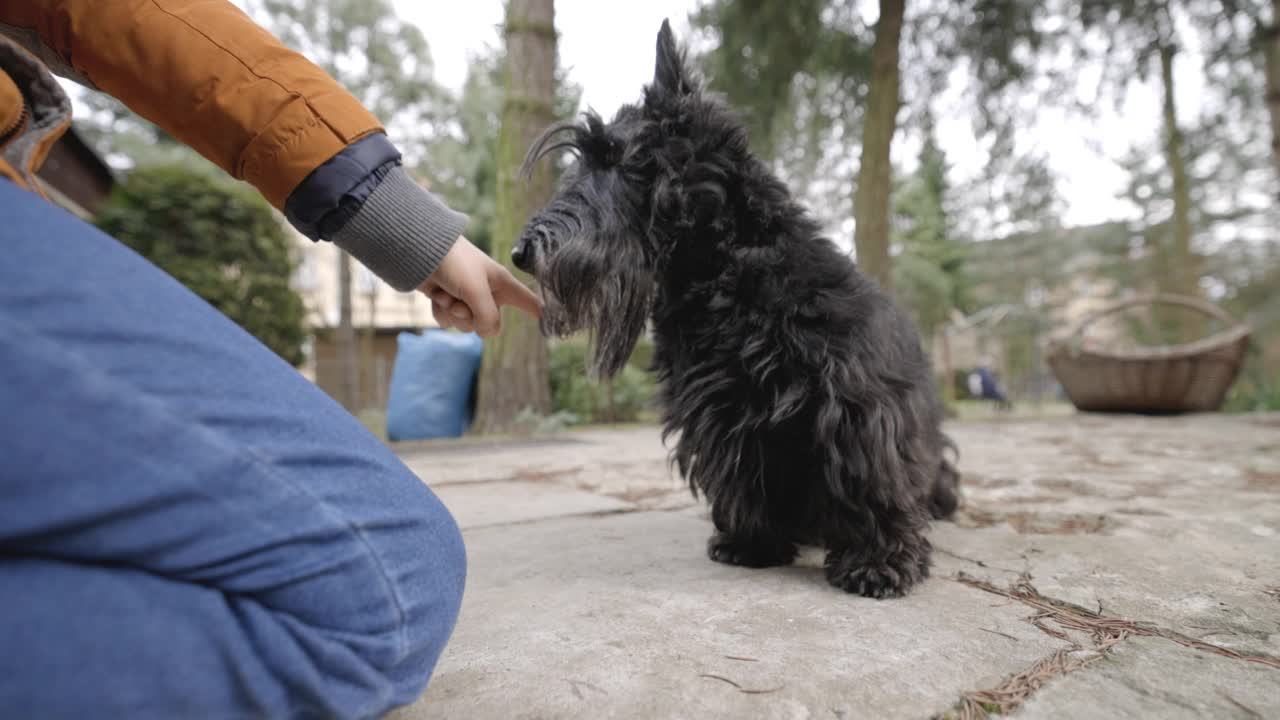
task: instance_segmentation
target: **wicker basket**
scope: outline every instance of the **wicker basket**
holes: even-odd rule
[[[1047,361],[1072,403],[1081,411],[1161,414],[1215,411],[1220,407],[1241,366],[1251,332],[1250,328],[1216,306],[1194,298],[1172,295],[1148,295],[1116,302],[1085,318],[1062,340],[1050,345]],[[1133,349],[1104,349],[1083,347],[1083,332],[1090,325],[1102,318],[1133,307],[1155,304],[1177,305],[1198,311],[1222,321],[1229,328],[1197,341],[1173,346]]]

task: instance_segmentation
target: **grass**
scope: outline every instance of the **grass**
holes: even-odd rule
[[[1014,403],[1012,410],[1000,410],[992,401],[960,400],[951,405],[956,414],[955,420],[1027,419],[1068,417],[1076,412],[1069,403],[1057,401],[1047,401],[1039,403],[1020,401]]]

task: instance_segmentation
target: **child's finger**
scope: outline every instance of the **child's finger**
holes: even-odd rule
[[[500,272],[493,279],[493,295],[495,302],[499,305],[511,306],[535,318],[539,318],[541,314],[541,302],[536,294],[502,267]]]
[[[432,304],[432,314],[438,325],[443,329],[447,329],[453,327],[453,320],[450,316],[448,310],[439,304],[433,301]]]
[[[489,337],[501,331],[501,316],[494,295],[485,282],[485,278],[481,275],[475,285],[462,288],[462,300],[459,304],[464,304],[469,309],[476,333],[484,337]]]
[[[452,306],[456,299],[442,288],[435,288],[430,293],[430,297],[433,303],[437,303],[446,310]]]

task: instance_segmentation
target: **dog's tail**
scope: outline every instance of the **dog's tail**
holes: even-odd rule
[[[943,520],[951,518],[960,505],[960,476],[952,460],[948,459],[946,450],[950,450],[958,461],[958,449],[950,439],[944,437],[944,449],[935,478],[929,503],[931,514],[934,519]]]

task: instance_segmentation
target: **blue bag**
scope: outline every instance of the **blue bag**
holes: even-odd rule
[[[419,335],[404,331],[397,336],[397,352],[391,380],[387,411],[387,432],[389,440],[396,441],[460,436],[470,424],[472,389],[480,364],[484,342],[476,334],[430,329]]]

